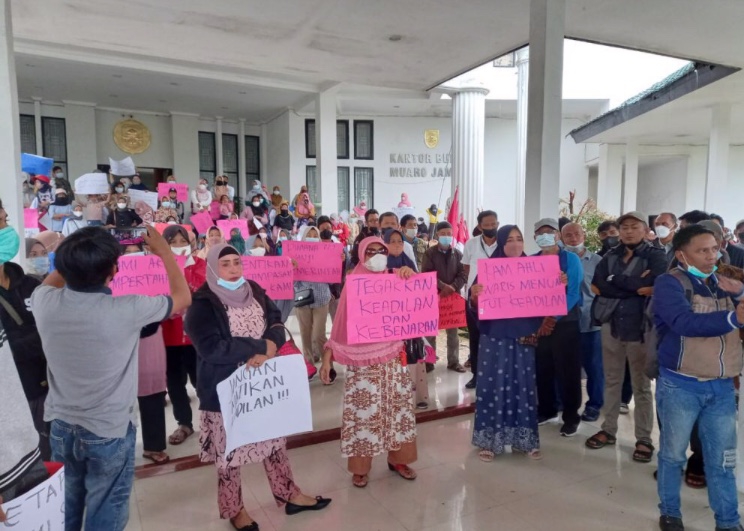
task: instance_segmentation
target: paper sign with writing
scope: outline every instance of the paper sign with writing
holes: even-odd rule
[[[30,229],[38,229],[38,210],[29,208],[24,208],[24,227]]]
[[[216,385],[226,436],[226,455],[244,445],[313,430],[309,384],[306,366],[302,355],[297,354],[273,358],[256,368],[240,367],[230,377]]]
[[[158,233],[163,234],[165,230],[169,227],[173,225],[174,224],[164,223],[154,223],[153,225]],[[183,227],[189,234],[192,232],[192,226],[187,224],[180,224],[179,226]]]
[[[456,293],[446,297],[439,299],[439,329],[447,329],[458,328],[467,326],[466,313],[466,302],[463,297]]]
[[[129,196],[130,200],[130,204],[133,209],[137,202],[143,202],[149,206],[153,211],[157,211],[159,198],[157,193],[148,191],[140,190],[129,189],[127,192]]]
[[[560,280],[561,272],[557,255],[514,258],[488,259],[478,260],[478,283],[483,285],[484,289],[478,300],[478,314],[480,320],[565,315],[567,311],[565,286]]]
[[[240,229],[241,234],[244,239],[248,239],[249,235],[247,220],[243,219],[239,219],[235,220],[219,220],[216,222],[218,227],[220,229],[225,240],[230,240],[230,233],[233,228],[237,228]]]
[[[109,157],[110,171],[111,174],[117,176],[133,176],[136,172],[135,165],[131,157],[127,157],[121,160],[122,161],[117,161]]]
[[[282,255],[296,259],[298,266],[294,273],[294,280],[299,280],[326,283],[341,283],[343,264],[343,244],[337,243],[310,242],[287,240],[282,243]]]
[[[346,281],[348,318],[347,323],[347,336],[350,344],[369,343],[399,340],[435,335],[438,331],[439,298],[437,292],[437,280],[435,272],[414,275],[407,280],[400,279],[397,275],[387,274],[349,275]]]
[[[111,281],[110,286],[114,296],[131,295],[170,295],[170,290],[168,278],[165,268],[161,259],[155,255],[139,256],[124,255],[118,259],[118,272]],[[176,256],[179,267],[183,270],[187,257],[183,256]]]
[[[175,188],[177,193],[177,201],[185,203],[189,201],[189,189],[188,184],[184,183],[169,183],[158,183],[158,195],[160,198],[165,197],[169,197],[169,191],[171,188]]]
[[[398,218],[399,223],[401,219],[406,215],[414,215],[415,217],[415,209],[412,207],[397,207],[391,210],[398,216]]]
[[[107,174],[103,173],[88,173],[77,178],[74,182],[74,190],[76,194],[87,195],[91,195],[106,194],[110,192],[110,187]]]
[[[6,516],[6,521],[0,524],[0,529],[59,531],[65,530],[65,510],[64,467],[60,469],[45,481],[26,493],[2,504],[2,509]]]
[[[209,213],[201,212],[202,213],[192,214],[189,219],[192,224],[197,230],[200,235],[206,235],[210,227],[214,226],[213,220]]]
[[[290,300],[294,298],[293,274],[293,267],[290,259],[286,257],[263,257],[243,256],[242,259],[244,277],[257,283],[266,290],[268,296],[274,300]]]

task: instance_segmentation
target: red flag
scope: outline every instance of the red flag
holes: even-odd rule
[[[459,220],[460,216],[459,211],[459,187],[456,188],[449,212],[447,216],[447,220],[452,227],[453,233],[453,241],[455,242],[459,241],[458,237],[459,227]]]
[[[467,224],[464,218],[464,216],[460,216],[458,235],[459,237],[458,241],[464,244],[468,241],[470,236]]]

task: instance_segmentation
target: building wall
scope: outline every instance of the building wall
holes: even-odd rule
[[[679,215],[685,212],[685,203],[686,197],[685,193],[687,174],[687,157],[676,157],[675,158],[641,165],[638,172],[638,182],[637,209],[648,215],[657,214],[664,211],[672,212]],[[700,208],[702,208],[702,199]]]

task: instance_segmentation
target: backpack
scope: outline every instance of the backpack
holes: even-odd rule
[[[646,358],[645,373],[649,378],[654,379],[658,377],[659,371],[658,351],[659,341],[654,324],[653,301],[653,296],[648,298],[644,311],[644,332],[643,339],[646,349]],[[674,269],[667,272],[679,281],[683,288],[688,303],[692,304],[694,289],[691,281],[687,274],[678,269]]]

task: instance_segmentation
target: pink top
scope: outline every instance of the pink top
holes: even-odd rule
[[[138,390],[137,394],[139,397],[146,396],[166,391],[166,353],[162,327],[158,327],[157,332],[149,337],[140,339],[138,354]]]

